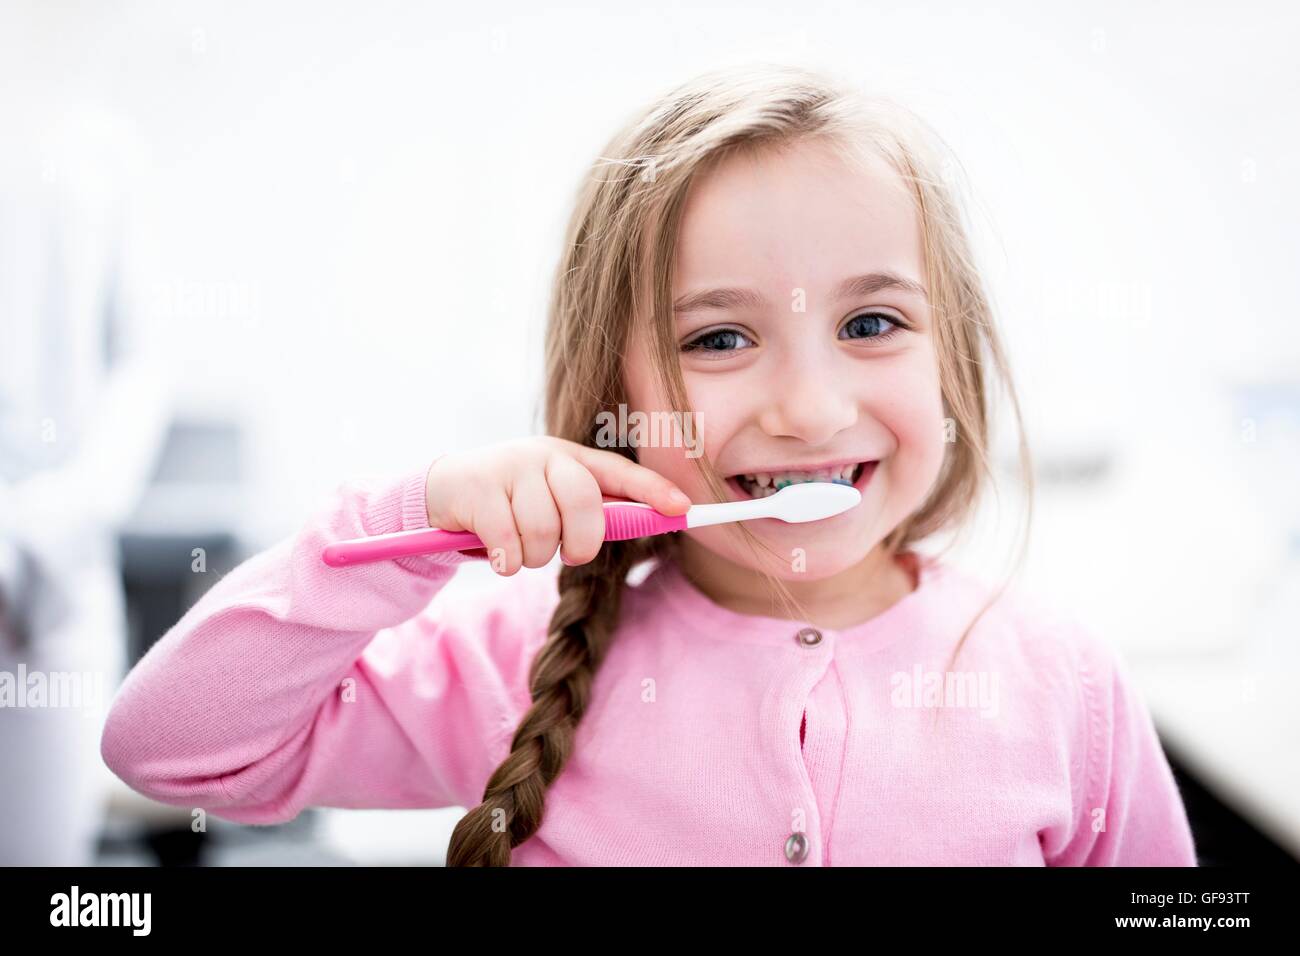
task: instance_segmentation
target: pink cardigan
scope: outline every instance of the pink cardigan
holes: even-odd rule
[[[944,563],[919,555],[919,588],[881,614],[847,630],[813,629],[798,621],[742,615],[715,605],[670,563],[643,566],[626,588],[620,630],[601,669],[569,763],[549,790],[541,829],[513,852],[513,865],[1182,865],[1197,863],[1185,811],[1147,710],[1120,660],[1098,638],[1013,591],[985,614],[946,676],[947,657],[987,586]],[[476,805],[530,701],[526,674],[557,602],[555,563],[470,589],[446,586],[460,563],[480,559],[456,552],[336,569],[322,564],[322,547],[339,539],[427,526],[423,469],[383,480],[345,483],[298,533],[244,562],[206,592],[130,672],[112,703],[101,742],[105,763],[134,789],[154,799],[249,824],[288,822],[306,807],[427,808]]]

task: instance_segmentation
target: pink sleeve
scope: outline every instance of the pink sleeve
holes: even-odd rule
[[[1079,716],[1073,750],[1078,755],[1072,826],[1043,834],[1046,862],[1055,866],[1197,866],[1195,848],[1183,801],[1146,705],[1121,657],[1090,634],[1084,637],[1075,666]]]
[[[450,806],[477,799],[490,768],[486,745],[517,719],[520,693],[526,696],[527,653],[520,629],[498,626],[492,635],[440,623],[424,611],[462,563],[477,559],[456,551],[331,569],[319,557],[325,544],[342,539],[427,526],[423,468],[407,475],[371,483],[346,482],[297,534],[243,562],[207,591],[132,669],[114,699],[104,728],[100,750],[107,765],[135,790],[164,803],[205,809],[237,822],[266,824],[291,820],[306,806],[398,808]],[[491,620],[513,626],[522,618],[497,614]]]

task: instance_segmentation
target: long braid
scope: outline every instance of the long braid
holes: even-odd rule
[[[466,814],[455,827],[448,849],[447,866],[509,866],[513,849],[531,837],[542,824],[546,791],[562,770],[572,749],[576,727],[588,707],[593,681],[617,627],[623,587],[628,571],[651,552],[643,541],[605,543],[596,558],[584,565],[561,568],[558,581],[560,599],[549,625],[548,638],[531,663],[529,677],[532,705],[516,729],[509,754],[489,779],[481,803]]]

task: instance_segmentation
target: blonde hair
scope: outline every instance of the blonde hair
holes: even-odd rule
[[[948,174],[954,168],[938,138],[916,116],[889,101],[865,96],[849,84],[800,67],[764,64],[708,72],[668,92],[612,139],[579,191],[552,289],[546,338],[545,432],[595,447],[599,416],[626,402],[621,365],[639,317],[645,318],[658,378],[675,411],[688,411],[673,324],[672,284],[676,239],[689,185],[696,176],[735,153],[791,145],[813,138],[833,146],[849,161],[873,155],[888,161],[906,183],[919,217],[945,416],[956,426],[938,477],[925,502],[881,542],[891,557],[934,533],[966,524],[985,485],[994,482],[989,458],[990,404],[984,365],[991,362],[1007,389],[1019,430],[1021,476],[1032,502],[1032,473],[1019,405]],[[487,782],[483,798],[455,827],[448,852],[448,865],[509,865],[512,849],[531,837],[541,825],[546,791],[565,766],[596,675],[618,625],[622,590],[632,567],[649,558],[672,559],[677,535],[607,543],[589,564],[561,568],[558,604],[529,674],[532,704],[518,726],[508,755]],[[696,463],[717,501],[729,498],[722,478],[703,455]],[[767,575],[786,608],[799,610],[782,581]],[[758,540],[739,523],[728,526],[755,548]],[[955,656],[980,614],[958,640]],[[634,449],[614,449],[635,460]]]

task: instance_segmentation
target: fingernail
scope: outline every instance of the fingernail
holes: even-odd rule
[[[679,490],[674,490],[670,495],[670,497],[676,504],[690,506],[691,504],[691,500],[686,494]]]

